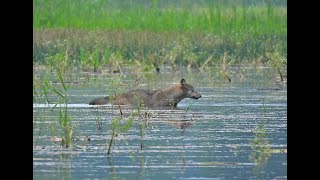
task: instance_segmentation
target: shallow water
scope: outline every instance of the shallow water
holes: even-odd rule
[[[266,69],[258,71],[254,69],[244,69],[242,78],[233,71],[231,84],[221,77],[213,76],[203,73],[162,73],[158,74],[146,73],[136,83],[135,79],[140,76],[134,73],[121,76],[110,74],[97,75],[83,72],[71,75],[67,81],[70,86],[68,92],[68,111],[75,129],[74,134],[73,148],[62,148],[58,137],[60,133],[58,120],[60,104],[56,106],[57,96],[49,96],[50,104],[45,103],[44,97],[38,98],[33,105],[33,175],[34,179],[138,179],[287,179],[287,94],[286,83],[277,83],[275,77],[266,76],[272,70]],[[107,149],[111,136],[111,123],[112,119],[119,116],[119,110],[111,105],[97,106],[87,105],[91,99],[124,91],[138,87],[156,89],[169,86],[179,82],[182,76],[188,83],[194,86],[195,90],[203,95],[199,100],[185,99],[178,104],[178,109],[141,109],[142,118],[136,117],[128,132],[119,134],[116,139],[108,157]],[[264,150],[257,154],[256,158],[268,156],[263,164],[249,160],[249,156],[253,154],[251,141],[257,137],[254,130],[262,124],[265,128],[264,136],[271,149],[266,155]],[[146,112],[150,115],[143,139],[143,150],[140,149],[141,139],[140,123]],[[61,84],[57,83],[55,76],[39,72],[38,77],[47,77],[57,87],[61,88]],[[125,117],[130,114],[131,110],[122,109]]]

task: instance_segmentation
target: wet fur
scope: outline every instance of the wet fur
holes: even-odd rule
[[[140,104],[147,107],[166,107],[171,106],[176,107],[177,105],[182,99],[187,98],[197,99],[202,98],[200,94],[194,90],[193,86],[186,83],[184,79],[181,79],[180,84],[167,88],[159,90],[152,90],[138,89],[132,90],[122,94],[116,96],[111,101],[109,97],[100,98],[92,100],[89,104],[92,105],[102,105],[111,102],[116,105],[131,105],[136,106]]]

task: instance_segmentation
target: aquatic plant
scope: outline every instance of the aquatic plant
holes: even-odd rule
[[[111,121],[110,129],[111,131],[111,137],[108,146],[107,155],[109,155],[110,154],[112,145],[115,145],[115,137],[122,133],[126,133],[132,126],[132,122],[135,116],[133,110],[128,118],[123,118],[123,113],[121,109],[121,107],[119,104],[119,111],[120,117],[114,117]]]
[[[108,150],[107,151],[107,155],[109,155],[110,154],[112,145],[115,145],[115,137],[122,133],[126,133],[132,126],[132,122],[135,116],[133,110],[131,113],[129,117],[127,118],[123,117],[123,113],[121,107],[122,106],[118,104],[114,105],[113,100],[114,98],[112,97],[121,92],[121,90],[117,87],[122,83],[121,79],[122,77],[121,75],[112,79],[112,81],[110,84],[111,88],[112,86],[114,90],[114,95],[110,95],[109,98],[110,102],[111,100],[112,108],[112,112],[114,112],[114,108],[117,107],[118,107],[119,111],[119,116],[115,117],[111,120],[110,129],[111,133],[111,137],[109,142],[107,145]]]
[[[62,86],[60,88],[53,86],[51,82],[45,77],[42,79],[38,78],[34,73],[33,78],[33,101],[36,102],[44,98],[45,103],[49,105],[53,103],[56,105],[48,109],[44,109],[45,113],[53,113],[53,111],[57,109],[59,114],[58,123],[60,129],[61,137],[61,145],[67,148],[72,146],[72,141],[74,134],[74,126],[72,125],[72,121],[71,117],[68,112],[68,102],[69,104],[68,92],[69,86],[65,82],[63,77],[64,75],[64,71],[62,71],[63,67],[62,66],[60,70],[58,67],[55,71],[58,81]],[[50,127],[53,140],[56,139],[56,121],[54,118]],[[53,97],[57,98],[57,102],[54,102]],[[36,123],[37,117],[35,117],[34,125]],[[40,127],[39,135],[40,135],[42,128]]]
[[[272,67],[276,69],[277,72],[280,77],[281,81],[284,81],[286,76],[287,76],[287,60],[286,55],[282,55],[277,49],[275,52],[271,53],[266,53],[266,55],[268,59],[267,63]]]
[[[136,102],[137,102],[136,107],[138,109],[131,109],[131,112],[129,116],[125,117],[122,110],[121,105],[119,104],[112,105],[112,110],[116,107],[118,108],[119,112],[119,116],[115,117],[111,120],[110,130],[111,132],[111,137],[108,146],[107,154],[109,155],[110,154],[112,145],[115,145],[116,138],[119,134],[123,134],[127,132],[131,127],[132,129],[133,122],[135,118],[138,118],[137,123],[139,127],[140,131],[140,149],[142,150],[144,146],[143,142],[144,134],[145,136],[145,131],[148,126],[149,122],[149,120],[151,117],[151,113],[150,113],[146,111],[143,115],[142,110],[143,106],[144,108],[143,102],[142,104],[139,98],[140,97],[135,96]],[[116,82],[118,81],[113,81]]]
[[[138,113],[137,115],[139,118],[140,135],[140,148],[142,151],[143,147],[143,137],[145,132],[146,124],[142,121],[141,116],[141,109],[143,105],[141,102],[140,98],[138,96],[134,95],[135,98],[137,103],[137,113]]]
[[[99,114],[99,108],[96,108],[96,117],[95,115],[96,119],[96,126],[98,131],[102,131],[102,118]]]
[[[266,132],[265,123],[261,122],[253,131],[255,135],[254,137],[251,141],[250,144],[252,151],[252,152],[249,156],[249,160],[254,163],[255,163],[255,168],[253,169],[255,173],[257,173],[263,168],[267,165],[268,161],[271,156],[271,147],[268,140],[267,141]],[[263,110],[263,116],[266,112],[265,99],[263,99],[263,107],[262,112]]]
[[[42,99],[44,95],[44,99],[47,104],[51,103],[50,102],[49,95],[50,97],[50,91],[48,87],[48,81],[46,80],[40,80],[34,73],[33,76],[33,103],[36,103]],[[35,116],[33,118],[33,130],[34,130],[38,122],[45,119],[45,117],[41,117]],[[41,127],[40,125],[39,130],[34,146],[36,147],[38,143],[38,141],[43,129],[43,127],[45,123],[41,123]],[[44,109],[43,111],[45,111]]]
[[[252,147],[252,152],[249,157],[249,160],[254,163],[256,164],[254,171],[258,171],[266,166],[269,159],[271,155],[271,148],[269,142],[266,138],[265,131],[266,131],[264,126],[260,125],[254,131],[255,136],[250,143],[251,149]]]
[[[57,103],[56,105],[60,104],[59,105],[59,125],[62,135],[61,133],[62,139],[62,146],[66,147],[67,148],[71,146],[72,146],[72,141],[74,133],[74,126],[72,125],[72,121],[71,117],[68,112],[68,105],[69,101],[68,96],[68,92],[69,86],[66,85],[63,79],[63,75],[60,70],[61,69],[56,69],[56,73],[58,77],[59,82],[62,84],[62,90],[51,86],[51,90],[54,91],[59,98]]]

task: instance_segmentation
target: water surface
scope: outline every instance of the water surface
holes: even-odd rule
[[[233,74],[231,84],[221,77],[211,76],[205,73],[146,73],[136,82],[137,75],[128,73],[123,76],[112,74],[94,74],[85,72],[73,74],[66,80],[69,87],[68,94],[69,102],[67,106],[74,126],[74,139],[72,148],[62,148],[59,139],[61,133],[58,122],[60,105],[56,105],[57,97],[52,93],[49,104],[45,100],[43,96],[35,101],[33,105],[33,179],[165,179],[287,179],[287,93],[286,84],[277,82],[277,78],[266,76],[269,70],[258,71],[254,69],[247,69],[242,72],[244,77]],[[97,106],[87,105],[91,99],[121,92],[138,87],[156,89],[169,86],[178,83],[182,77],[196,88],[194,89],[203,95],[199,100],[185,99],[178,104],[178,109],[141,109],[142,119],[144,113],[150,114],[143,138],[143,147],[141,150],[141,132],[138,116],[134,121],[127,133],[119,134],[109,156],[107,154],[107,147],[111,137],[111,120],[119,116],[119,110],[111,105]],[[248,159],[254,153],[251,141],[258,137],[255,130],[260,127],[265,127],[265,138],[260,141],[268,141],[268,146],[272,149],[265,155],[263,150],[257,154],[256,158],[268,157],[264,163]],[[62,87],[55,76],[39,72],[38,77],[51,79],[51,83],[58,88]],[[129,115],[132,111],[123,109],[124,115]]]

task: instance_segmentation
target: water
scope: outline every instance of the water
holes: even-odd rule
[[[265,76],[272,70],[268,69],[258,71],[254,69],[244,69],[242,78],[235,73],[232,74],[232,82],[228,83],[223,78],[202,73],[185,73],[180,74],[164,73],[157,74],[147,73],[135,83],[136,74],[128,74],[121,76],[110,74],[95,75],[88,73],[73,74],[68,80],[70,85],[68,92],[69,101],[68,110],[75,128],[74,135],[73,148],[62,148],[59,139],[60,130],[58,121],[59,117],[59,105],[52,111],[47,110],[55,106],[58,97],[53,94],[49,96],[50,104],[46,104],[43,97],[38,99],[34,104],[33,133],[33,179],[199,179],[287,179],[287,95],[286,84],[276,82],[275,77]],[[135,88],[135,84],[142,88],[148,88],[155,89],[172,85],[179,82],[182,76],[203,96],[199,100],[185,99],[178,104],[178,109],[152,109],[142,110],[142,115],[146,112],[151,116],[148,120],[148,126],[143,137],[143,150],[140,149],[141,141],[141,134],[138,116],[134,121],[132,127],[125,133],[118,135],[108,157],[107,152],[107,146],[111,138],[111,123],[112,119],[120,116],[118,110],[110,105],[105,105],[98,108],[87,104],[92,99]],[[252,143],[253,139],[258,137],[254,130],[263,125],[265,138],[261,142],[267,141],[271,150],[267,153],[262,149],[255,158],[267,157],[265,163],[252,161],[248,158],[254,154]],[[38,77],[46,77],[52,80],[55,87],[61,88],[61,84],[55,82],[55,76],[42,73],[38,73]],[[122,109],[126,118],[131,110]]]

